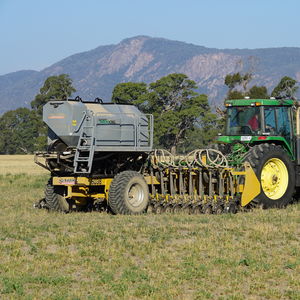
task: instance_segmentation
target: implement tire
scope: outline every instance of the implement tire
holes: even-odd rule
[[[261,185],[261,192],[252,202],[257,205],[261,206],[264,208],[279,207],[283,207],[293,200],[292,199],[295,189],[295,170],[294,165],[285,151],[279,145],[265,143],[252,147],[251,149],[244,159],[251,164]]]
[[[50,210],[54,211],[67,212],[70,210],[69,204],[63,195],[64,191],[64,187],[57,186],[53,186],[51,180],[51,178],[45,188],[45,199],[46,205],[49,209]]]
[[[149,195],[148,186],[143,177],[140,173],[133,171],[125,171],[116,175],[113,180],[110,186],[109,193],[109,197],[108,202],[111,209],[115,214],[134,215],[141,214],[145,211],[148,205],[149,201]]]

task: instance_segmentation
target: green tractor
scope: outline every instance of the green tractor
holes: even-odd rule
[[[264,208],[275,207],[281,207],[287,205],[293,198],[296,192],[296,188],[300,186],[300,178],[299,174],[300,166],[299,108],[297,109],[293,100],[279,99],[272,99],[256,99],[226,100],[225,104],[227,111],[225,134],[221,135],[217,138],[218,142],[216,148],[228,156],[231,166],[237,167],[245,162],[249,162],[255,173],[261,185],[261,193],[251,202]]]

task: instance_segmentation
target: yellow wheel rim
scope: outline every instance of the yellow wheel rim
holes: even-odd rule
[[[277,200],[283,196],[287,189],[289,180],[288,177],[288,171],[286,166],[283,161],[277,158],[270,158],[264,165],[261,172],[261,185],[264,192],[267,197],[273,200]]]

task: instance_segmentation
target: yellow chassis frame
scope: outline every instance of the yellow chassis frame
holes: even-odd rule
[[[56,186],[67,186],[67,191],[65,197],[70,198],[76,199],[89,198],[97,199],[108,200],[109,189],[113,178],[101,178],[79,177],[52,177],[52,184]],[[261,191],[260,183],[255,174],[249,163],[245,163],[244,166],[245,171],[236,171],[232,169],[228,169],[234,177],[244,176],[245,178],[244,184],[238,184],[238,180],[235,180],[235,193],[242,193],[241,202],[241,206],[244,206],[251,202]],[[144,176],[144,178],[149,187],[152,185],[159,185],[160,183],[155,176]],[[99,189],[91,189],[91,187],[97,187],[98,185]],[[76,200],[76,202],[82,202],[77,200]]]

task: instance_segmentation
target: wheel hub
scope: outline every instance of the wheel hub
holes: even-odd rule
[[[261,172],[261,182],[262,188],[267,197],[273,200],[277,200],[283,196],[287,189],[289,180],[288,177],[288,171],[286,166],[283,161],[277,158],[270,158],[264,165]]]
[[[275,175],[273,175],[272,179],[272,183],[275,184],[277,183],[278,179],[279,178]]]
[[[142,187],[138,184],[133,184],[130,188],[128,194],[128,200],[131,205],[135,207],[137,207],[143,202],[144,196],[144,192]]]

